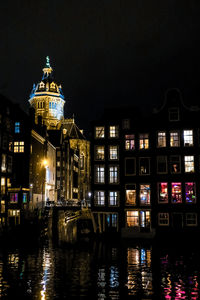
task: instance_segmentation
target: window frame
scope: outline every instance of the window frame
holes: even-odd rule
[[[139,157],[139,175],[142,176],[146,176],[151,175],[150,164],[150,157]],[[147,173],[141,174],[141,170],[140,166],[141,168],[140,163],[141,159],[147,159],[148,161],[148,163],[149,173]]]
[[[105,126],[101,125],[103,126],[95,126],[94,131],[94,135],[95,139],[104,139],[105,137]],[[102,128],[103,136],[97,136],[97,128]],[[99,132],[101,133],[100,129]]]
[[[94,183],[97,184],[105,184],[105,165],[103,164],[95,164],[94,167]],[[100,172],[97,172],[97,168],[99,167],[104,169],[103,174],[104,174],[103,177],[103,181],[101,182],[97,181],[98,175],[96,175]]]
[[[136,157],[125,157],[124,162],[124,166],[125,176],[135,176],[136,174]],[[127,173],[126,162],[129,160],[133,160],[134,162],[134,173]]]
[[[158,226],[162,226],[165,227],[166,225],[166,227],[170,225],[169,222],[169,213],[167,212],[159,212],[158,215]],[[161,220],[165,220],[168,222],[166,224],[162,223],[161,224]],[[164,218],[162,217],[161,219],[161,215],[164,215],[168,218]]]
[[[105,146],[103,145],[94,145],[94,160],[97,161],[105,161]],[[102,147],[103,149],[103,158],[102,159],[98,159],[97,156],[97,149],[98,147]]]

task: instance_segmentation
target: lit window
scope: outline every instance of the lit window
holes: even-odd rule
[[[179,131],[172,131],[174,132],[170,132],[170,147],[180,147],[180,135]]]
[[[197,226],[197,214],[195,213],[186,213],[186,226]]]
[[[140,204],[143,205],[150,205],[150,185],[140,185]]]
[[[150,173],[150,158],[139,158],[139,174],[142,175],[149,175]]]
[[[134,158],[125,158],[125,175],[128,176],[135,175],[136,173],[136,159]]]
[[[170,156],[170,172],[173,174],[182,172],[181,171],[181,157],[179,156]]]
[[[24,152],[24,141],[15,141],[14,144],[14,150],[15,154],[17,152]]]
[[[18,203],[18,193],[10,193],[10,203]]]
[[[157,139],[158,137],[157,142],[157,147],[161,148],[162,147],[166,147],[166,132],[158,132],[158,134]]]
[[[184,160],[185,170],[186,173],[193,173],[194,171],[194,156],[184,156]]]
[[[109,206],[118,206],[119,204],[119,192],[117,191],[109,191]]]
[[[134,184],[130,185],[126,185],[125,190],[126,188],[126,205],[136,205],[136,185]]]
[[[184,146],[193,146],[193,130],[184,130],[183,133],[184,142]]]
[[[117,138],[119,136],[118,127],[119,126],[110,126],[109,129],[109,137],[112,138]]]
[[[119,181],[119,167],[117,166],[109,166],[109,182],[110,184],[114,183],[118,183]]]
[[[2,154],[1,167],[1,172],[6,172],[6,155],[4,154]]]
[[[178,183],[176,182],[171,184],[172,190],[172,203],[182,203],[182,195],[181,184],[179,181]]]
[[[112,214],[107,214],[106,220],[107,224],[108,227],[117,228],[118,222],[118,215],[116,214],[110,213]]]
[[[49,109],[51,109],[52,104],[53,103],[49,102]]]
[[[161,203],[168,203],[168,183],[164,182],[160,182],[162,183],[158,183],[158,202]]]
[[[140,227],[143,228],[150,228],[150,222],[151,224],[150,219],[150,211],[146,211],[146,210],[144,211],[140,211],[140,220],[139,218],[140,222]]]
[[[97,206],[104,206],[105,204],[105,191],[95,191],[94,194],[94,204]]]
[[[27,203],[27,193],[23,193],[23,204]]]
[[[105,147],[103,146],[95,146],[95,160],[104,160],[105,156],[105,152],[104,154],[105,150]]]
[[[105,127],[101,126],[102,127],[95,127],[95,138],[104,138],[105,136]]]
[[[196,186],[194,182],[186,182],[185,185],[185,191],[186,203],[196,203]]]
[[[157,173],[162,174],[166,174],[167,172],[167,156],[157,156]]]
[[[6,181],[5,177],[1,177],[1,195],[4,195],[6,191]]]
[[[127,227],[139,227],[139,211],[128,211],[126,212],[127,222]]]
[[[148,149],[149,147],[149,134],[140,134],[139,137],[139,148],[142,149]]]
[[[158,225],[161,226],[169,226],[169,213],[158,213]]]
[[[125,135],[125,150],[134,150],[135,148],[135,135],[131,134],[133,135]]]
[[[118,160],[119,159],[118,156],[118,146],[109,146],[109,159],[112,160]]]
[[[179,109],[177,108],[170,108],[169,111],[169,121],[179,121]]]
[[[105,166],[101,165],[96,165],[95,168],[95,183],[104,183],[105,181]]]
[[[122,128],[125,129],[130,129],[130,119],[123,119],[122,122]]]
[[[80,169],[83,170],[84,168],[85,159],[83,154],[81,155],[80,156]]]
[[[20,122],[15,122],[15,133],[20,133]]]

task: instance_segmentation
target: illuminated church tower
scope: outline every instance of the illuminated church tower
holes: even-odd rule
[[[64,106],[65,102],[63,93],[62,92],[61,85],[58,86],[54,81],[53,74],[53,70],[50,65],[49,58],[47,55],[46,60],[46,65],[43,69],[43,76],[41,82],[36,85],[34,83],[30,96],[29,102],[31,106],[35,109],[35,122],[38,123],[38,117],[41,116],[44,124],[46,125],[48,130],[51,129],[60,129],[62,120],[64,119]]]

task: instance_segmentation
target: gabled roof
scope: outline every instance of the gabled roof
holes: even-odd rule
[[[75,124],[74,119],[67,119],[63,120],[62,124],[62,128],[64,136],[67,137],[74,139],[85,139],[85,138],[82,131],[78,128],[79,127]]]

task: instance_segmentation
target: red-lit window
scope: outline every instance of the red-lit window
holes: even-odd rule
[[[18,193],[10,193],[10,203],[17,203],[18,201]]]
[[[158,202],[161,203],[168,203],[168,183],[164,182],[160,182],[162,183],[158,183]]]
[[[172,203],[182,203],[182,196],[181,183],[179,182],[175,182],[173,183],[172,184]]]
[[[194,182],[186,182],[185,185],[185,191],[186,203],[196,203],[196,186]]]

